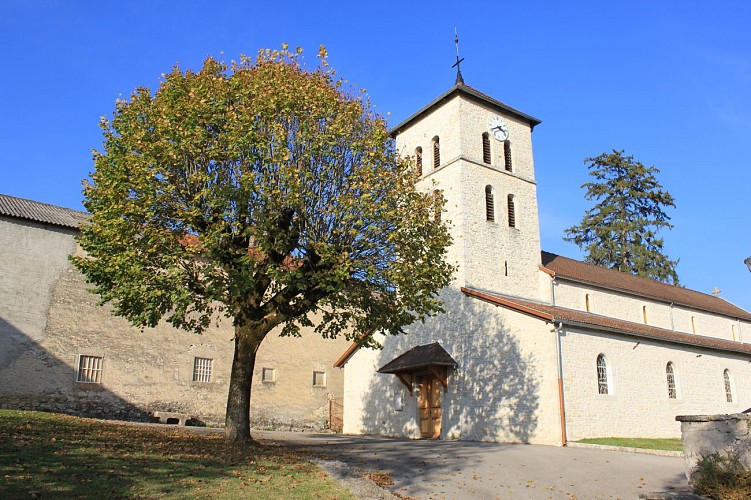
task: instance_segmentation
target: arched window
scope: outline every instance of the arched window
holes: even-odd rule
[[[486,164],[491,164],[491,156],[490,143],[489,134],[486,132],[482,134],[482,142],[483,162]]]
[[[512,171],[512,163],[511,148],[510,141],[504,141],[504,153],[505,169],[510,172]]]
[[[643,306],[643,320],[644,324],[647,324],[647,306]]]
[[[677,395],[674,366],[672,362],[668,362],[666,366],[666,375],[668,391],[668,395],[669,399],[676,399]]]
[[[432,140],[433,158],[433,168],[436,169],[440,166],[440,150],[439,137],[435,136]]]
[[[691,316],[690,321],[691,321],[691,325],[692,333],[696,333],[695,320],[694,316]]]
[[[515,195],[509,194],[507,198],[508,225],[513,228],[516,227],[514,196]]]
[[[729,370],[725,369],[723,373],[726,399],[727,403],[732,403],[733,401],[731,382]]]
[[[590,296],[589,294],[585,294],[585,308],[587,312],[590,312]]]
[[[597,372],[598,390],[598,394],[609,394],[607,364],[604,354],[599,354],[596,361]]]
[[[492,186],[488,185],[485,188],[485,194],[486,216],[486,220],[490,222],[494,222],[494,199],[492,191]]]
[[[415,151],[416,167],[416,171],[418,176],[422,176],[422,154],[423,152],[421,147],[417,147]]]
[[[736,341],[736,332],[735,325],[731,325],[732,340]]]
[[[440,223],[441,221],[441,213],[442,209],[441,202],[441,194],[440,190],[434,190],[433,194],[434,210],[434,218],[435,222]]]

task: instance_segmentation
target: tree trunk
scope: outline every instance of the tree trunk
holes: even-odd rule
[[[247,326],[241,327],[235,326],[235,347],[230,379],[226,413],[225,430],[225,436],[230,440],[236,442],[246,442],[251,440],[250,429],[250,402],[253,374],[257,351],[265,335],[259,335],[257,331]]]

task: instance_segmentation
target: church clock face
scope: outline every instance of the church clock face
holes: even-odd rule
[[[507,125],[503,122],[501,118],[497,116],[491,116],[488,121],[488,126],[490,131],[495,138],[500,141],[504,141],[508,139],[509,134]]]

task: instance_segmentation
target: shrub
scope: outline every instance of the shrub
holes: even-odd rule
[[[751,470],[744,466],[736,454],[724,455],[714,453],[699,460],[691,476],[691,483],[695,494],[714,499],[733,500],[738,500],[751,498]]]

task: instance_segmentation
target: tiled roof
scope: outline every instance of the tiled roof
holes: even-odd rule
[[[461,288],[464,294],[487,302],[533,316],[552,323],[560,322],[567,325],[611,331],[633,336],[718,350],[747,354],[751,354],[751,345],[733,341],[691,334],[677,332],[644,324],[635,323],[581,311],[557,307],[515,298],[503,297],[467,288]]]
[[[457,366],[457,362],[452,358],[438,342],[425,345],[417,346],[407,351],[394,359],[379,369],[378,373],[394,373],[432,366]]]
[[[496,109],[513,115],[520,119],[529,123],[531,128],[541,123],[539,119],[515,109],[463,83],[459,83],[447,91],[391,129],[391,135],[395,136],[414,121],[420,118],[438,106],[457,95],[461,94]]]
[[[543,251],[541,255],[543,268],[555,276],[564,279],[568,279],[641,296],[662,301],[744,320],[751,321],[751,313],[740,308],[721,298],[678,286],[658,282],[654,280],[596,266]]]
[[[66,208],[34,201],[26,199],[0,194],[0,215],[15,217],[65,227],[77,229],[90,215],[85,212]]]

